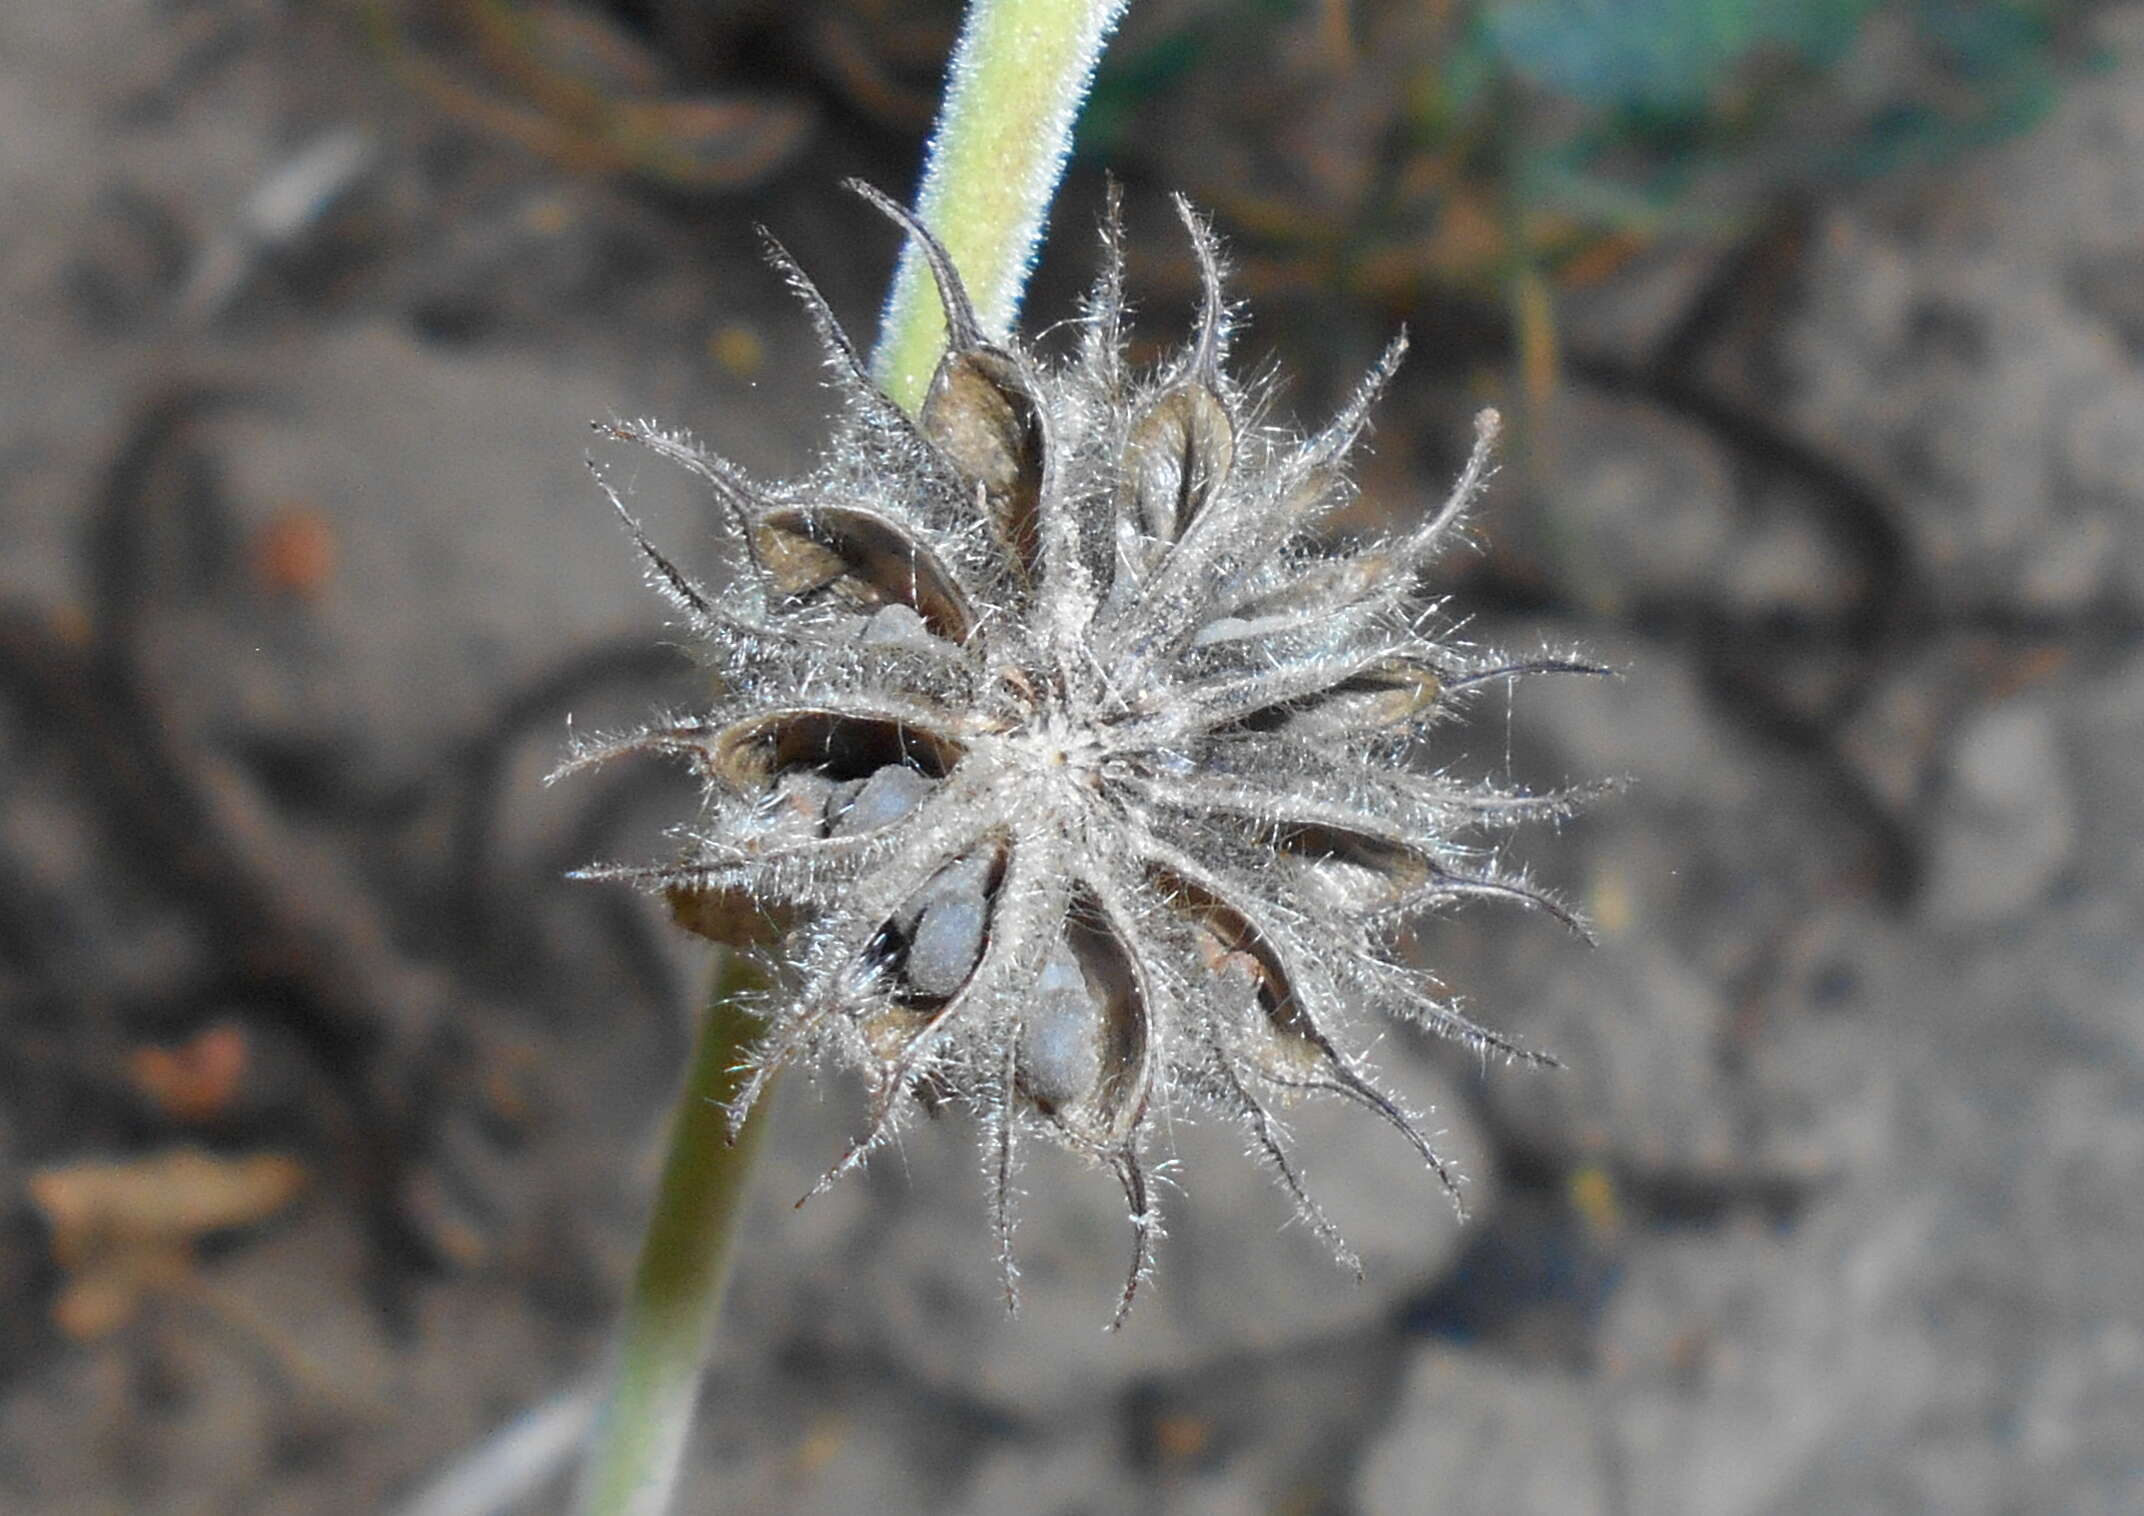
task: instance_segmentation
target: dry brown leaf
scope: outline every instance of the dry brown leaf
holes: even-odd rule
[[[282,504],[254,535],[251,556],[255,582],[268,592],[305,598],[320,594],[334,574],[337,552],[336,534],[332,523],[323,511],[296,501]]]
[[[178,1148],[133,1159],[84,1161],[37,1170],[28,1181],[29,1194],[52,1228],[54,1259],[71,1270],[118,1251],[189,1244],[213,1232],[259,1223],[286,1207],[303,1188],[307,1172],[297,1160],[277,1153],[222,1158],[193,1148]]]
[[[210,1123],[227,1113],[239,1090],[249,1060],[249,1045],[243,1027],[231,1022],[218,1022],[177,1047],[140,1047],[129,1053],[126,1065],[129,1081],[168,1118],[183,1123]]]

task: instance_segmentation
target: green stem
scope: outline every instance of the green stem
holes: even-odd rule
[[[727,1107],[742,1083],[741,1064],[766,1031],[761,1018],[740,1003],[750,992],[764,988],[763,975],[740,953],[726,949],[717,969],[686,1086],[676,1108],[667,1156],[618,1341],[610,1391],[592,1433],[575,1508],[584,1516],[659,1516],[669,1505],[723,1293],[744,1185],[764,1130],[769,1102],[764,1093],[731,1143]]]
[[[741,955],[729,951],[717,972],[622,1326],[609,1393],[590,1440],[575,1509],[582,1516],[661,1516],[669,1507],[719,1309],[743,1186],[764,1127],[765,1094],[731,1144],[725,1110],[740,1088],[746,1054],[764,1037],[765,1024],[739,1001],[763,982]],[[951,86],[929,157],[919,209],[959,267],[984,328],[996,336],[1008,333],[1099,52],[1127,0],[973,0],[951,64]],[[944,345],[943,320],[917,248],[904,252],[875,363],[889,394],[912,411],[919,407]]]
[[[973,0],[950,66],[948,93],[930,149],[916,210],[947,248],[961,274],[985,332],[1001,338],[1010,332],[1047,213],[1071,144],[1072,128],[1103,46],[1127,0]],[[912,412],[919,408],[944,346],[944,323],[919,251],[911,245],[901,259],[874,361],[877,378],[894,399]]]

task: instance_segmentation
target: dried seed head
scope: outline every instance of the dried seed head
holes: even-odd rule
[[[1241,1123],[1309,1224],[1348,1265],[1354,1260],[1297,1180],[1271,1111],[1307,1093],[1352,1100],[1393,1125],[1458,1201],[1455,1178],[1409,1117],[1370,1081],[1357,1052],[1382,1013],[1503,1056],[1534,1058],[1464,1016],[1394,954],[1391,933],[1418,911],[1478,896],[1535,904],[1575,926],[1567,910],[1494,861],[1498,829],[1567,811],[1574,796],[1497,793],[1426,769],[1430,727],[1481,684],[1535,671],[1600,672],[1578,659],[1489,659],[1440,640],[1418,578],[1483,485],[1496,416],[1482,413],[1472,456],[1451,497],[1415,531],[1337,551],[1318,532],[1345,489],[1344,463],[1404,346],[1397,341],[1333,423],[1306,439],[1265,426],[1223,366],[1229,325],[1217,251],[1204,223],[1179,202],[1205,282],[1197,329],[1181,355],[1152,377],[1132,374],[1121,350],[1124,303],[1114,208],[1076,359],[1059,365],[982,334],[946,254],[904,210],[862,190],[920,241],[946,308],[950,346],[913,421],[878,390],[811,284],[777,247],[772,256],[812,313],[846,408],[841,430],[809,478],[765,487],[683,439],[640,425],[604,429],[679,460],[715,490],[739,538],[741,572],[719,596],[688,581],[626,517],[655,583],[684,610],[725,690],[716,710],[582,752],[576,764],[635,749],[687,756],[707,778],[706,804],[676,864],[588,870],[671,892],[685,918],[725,936],[746,919],[781,921],[796,992],[776,1009],[738,1116],[786,1061],[831,1059],[861,1068],[874,1091],[868,1126],[821,1188],[884,1141],[917,1093],[965,1103],[984,1127],[1008,1299],[1012,1299],[1010,1180],[1018,1142],[1041,1137],[1085,1155],[1117,1176],[1131,1211],[1135,1245],[1118,1321],[1145,1272],[1157,1218],[1144,1175],[1164,1108],[1210,1110]]]

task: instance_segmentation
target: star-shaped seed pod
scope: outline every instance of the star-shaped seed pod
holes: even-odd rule
[[[1348,1267],[1355,1259],[1298,1180],[1278,1113],[1299,1098],[1328,1095],[1366,1107],[1409,1141],[1457,1205],[1460,1183],[1412,1118],[1371,1080],[1360,1054],[1387,1016],[1503,1057],[1545,1061],[1464,1016],[1395,946],[1411,917],[1471,898],[1535,905],[1576,928],[1570,912],[1499,861],[1493,839],[1512,824],[1567,814],[1574,794],[1527,795],[1459,780],[1435,768],[1435,729],[1478,688],[1535,672],[1601,672],[1576,657],[1505,660],[1458,646],[1420,579],[1484,484],[1497,418],[1486,411],[1456,488],[1418,525],[1371,542],[1335,543],[1324,524],[1350,493],[1344,466],[1405,346],[1396,339],[1334,421],[1307,437],[1277,428],[1225,364],[1232,321],[1211,231],[1179,200],[1204,285],[1194,333],[1171,362],[1144,374],[1126,360],[1122,239],[1114,200],[1105,224],[1103,268],[1063,360],[982,331],[946,251],[899,205],[855,185],[923,248],[944,309],[948,348],[913,419],[879,389],[812,284],[777,245],[770,255],[811,313],[844,406],[837,433],[808,478],[773,486],[652,425],[604,426],[691,469],[715,495],[735,537],[737,573],[718,594],[690,581],[625,517],[656,585],[679,606],[720,683],[714,709],[582,750],[569,767],[635,751],[683,755],[706,779],[706,802],[675,863],[586,870],[665,891],[708,933],[736,941],[766,923],[787,981],[734,1112],[740,1121],[778,1067],[799,1060],[857,1067],[872,1091],[868,1122],[819,1187],[860,1164],[916,1103],[965,1105],[983,1129],[996,1241],[1009,1303],[1015,1301],[1011,1178],[1021,1142],[1051,1140],[1115,1174],[1129,1208],[1134,1243],[1118,1323],[1147,1271],[1159,1216],[1147,1175],[1171,1115],[1209,1112],[1241,1124],[1309,1226]]]

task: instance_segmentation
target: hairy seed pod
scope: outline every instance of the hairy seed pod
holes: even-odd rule
[[[635,750],[686,756],[707,779],[705,806],[675,863],[585,870],[670,892],[683,918],[718,936],[774,921],[795,991],[775,1007],[737,1118],[787,1061],[832,1059],[860,1067],[875,1094],[867,1126],[821,1187],[883,1143],[920,1093],[971,1108],[984,1130],[1008,1299],[1012,1299],[1010,1177],[1020,1142],[1049,1140],[1091,1158],[1124,1188],[1135,1239],[1118,1322],[1146,1272],[1158,1218],[1146,1174],[1161,1138],[1156,1113],[1207,1110],[1241,1124],[1311,1227],[1345,1263],[1353,1258],[1297,1179],[1272,1111],[1307,1094],[1355,1102],[1395,1127],[1458,1202],[1457,1181],[1410,1116],[1374,1084],[1359,1055],[1381,1015],[1408,1020],[1485,1052],[1544,1061],[1471,1021],[1393,951],[1393,931],[1420,911],[1483,896],[1539,906],[1575,928],[1570,912],[1497,861],[1493,837],[1516,822],[1565,814],[1576,797],[1499,792],[1436,773],[1431,728],[1482,685],[1534,672],[1602,672],[1576,657],[1503,661],[1444,641],[1419,580],[1484,484],[1496,417],[1482,413],[1472,456],[1450,497],[1411,531],[1337,550],[1320,529],[1345,494],[1345,463],[1405,345],[1398,339],[1335,420],[1309,437],[1275,430],[1225,367],[1229,322],[1217,249],[1204,222],[1178,202],[1206,287],[1196,331],[1159,373],[1135,375],[1123,355],[1122,245],[1113,204],[1075,358],[1059,363],[981,332],[948,256],[906,211],[858,187],[917,239],[940,288],[950,345],[915,419],[879,392],[813,286],[778,247],[773,259],[806,304],[825,347],[845,416],[818,469],[799,482],[761,485],[683,438],[641,425],[602,428],[673,458],[705,480],[736,530],[739,574],[719,595],[690,582],[625,517],[656,584],[680,606],[725,692],[715,710],[583,750],[576,764]]]

